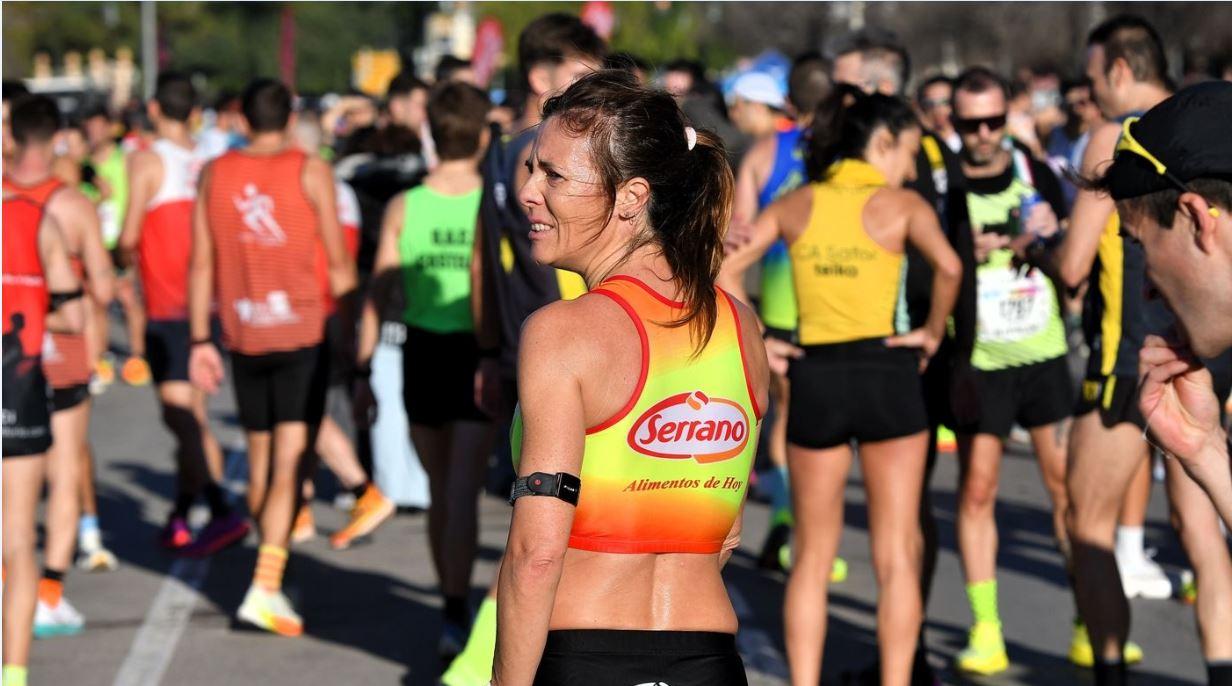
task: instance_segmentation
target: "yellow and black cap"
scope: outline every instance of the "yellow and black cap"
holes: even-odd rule
[[[1131,117],[1124,122],[1122,136],[1117,146],[1113,163],[1106,172],[1104,183],[1114,200],[1124,200],[1167,189],[1188,190],[1188,182],[1200,178],[1232,178],[1232,82],[1210,81],[1185,88],[1139,117]]]

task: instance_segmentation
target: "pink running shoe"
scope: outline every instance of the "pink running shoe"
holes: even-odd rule
[[[172,551],[182,551],[193,542],[191,533],[184,518],[176,516],[170,518],[159,534],[159,543],[165,548]]]
[[[247,519],[237,513],[233,512],[219,518],[212,519],[208,525],[200,532],[194,542],[182,550],[182,556],[197,558],[210,556],[243,539],[247,534],[250,527]]]

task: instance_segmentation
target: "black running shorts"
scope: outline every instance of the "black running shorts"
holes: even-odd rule
[[[963,373],[971,375],[969,389],[974,395],[975,418],[954,427],[957,432],[967,434],[990,434],[1006,439],[1015,423],[1028,429],[1052,424],[1070,416],[1074,403],[1071,379],[1067,359],[1063,356],[1051,360],[994,371],[988,371],[966,368]]]
[[[58,412],[71,409],[83,403],[90,398],[89,384],[83,383],[65,387],[52,389],[52,402],[53,412]]]
[[[403,372],[403,398],[409,423],[438,427],[450,422],[463,420],[482,421],[491,420],[474,404],[474,380],[479,361],[478,347],[474,334],[468,332],[443,334],[407,326],[402,358]]]
[[[3,391],[0,395],[3,407],[2,456],[6,459],[41,454],[47,451],[52,442],[50,425],[51,407],[48,385],[39,360],[22,356],[20,344],[10,346],[6,340],[3,361]]]
[[[160,320],[148,322],[145,330],[146,359],[150,367],[153,380],[156,385],[169,382],[189,382],[189,359],[191,351],[189,324],[187,320]],[[221,330],[219,321],[213,318],[210,323],[211,327],[211,337],[215,342],[216,347],[220,348]]]
[[[928,426],[917,353],[913,350],[887,348],[882,339],[868,339],[839,344],[804,346],[805,356],[791,362],[788,375],[791,386],[786,440],[795,445],[812,449],[828,448],[846,444],[853,440],[863,442],[887,440],[911,435],[925,430]]]
[[[319,424],[324,412],[327,374],[325,345],[319,345],[297,350],[256,355],[232,354],[231,364],[240,424],[248,431],[269,431],[278,423],[305,422],[311,425]]]
[[[748,686],[744,666],[735,645],[735,635],[712,632],[638,631],[632,630],[560,630],[549,632],[545,648],[534,682],[534,686],[637,686],[665,684],[672,686]]]

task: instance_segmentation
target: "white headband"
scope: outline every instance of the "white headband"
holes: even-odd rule
[[[697,141],[697,133],[693,127],[685,127],[685,133],[687,144],[687,149],[690,151],[694,149]]]

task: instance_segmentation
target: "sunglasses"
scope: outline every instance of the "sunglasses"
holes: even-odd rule
[[[1167,166],[1151,153],[1139,142],[1133,136],[1131,126],[1138,121],[1140,117],[1128,117],[1122,125],[1122,136],[1116,147],[1117,152],[1127,152],[1137,155],[1150,163],[1155,169],[1158,174],[1179,191],[1183,193],[1193,192],[1186,183],[1167,170]],[[1218,209],[1212,206],[1208,211],[1212,217],[1218,217],[1220,214]]]
[[[982,125],[985,126],[991,131],[996,131],[1005,127],[1007,122],[1007,114],[980,118],[960,118],[956,117],[952,119],[952,123],[956,131],[961,134],[971,134],[978,133]]]
[[[921,107],[925,110],[930,110],[945,106],[951,106],[951,99],[947,98],[939,98],[935,99],[925,99],[921,101]]]

